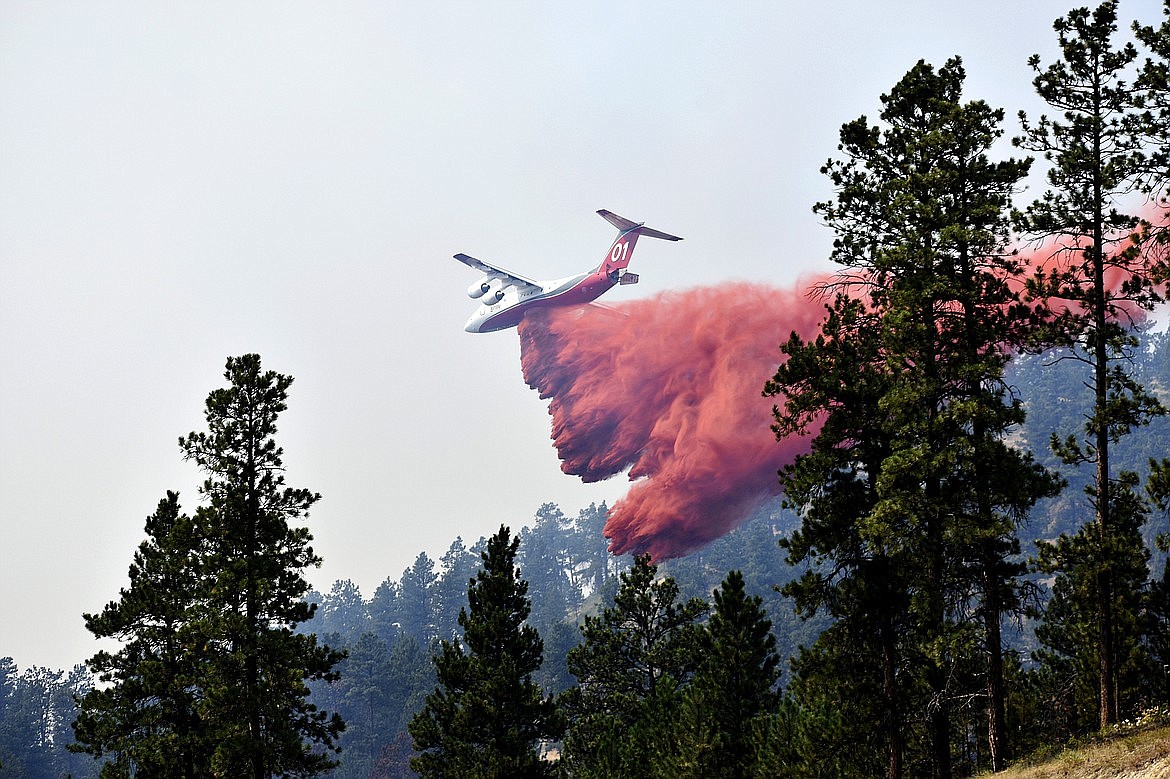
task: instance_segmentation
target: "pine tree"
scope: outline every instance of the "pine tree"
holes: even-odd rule
[[[531,621],[537,628],[545,633],[554,626],[564,622],[567,615],[580,604],[569,575],[570,564],[566,542],[569,520],[555,503],[545,503],[537,510],[533,526],[521,530],[520,558],[528,580],[542,596],[534,605]]]
[[[334,582],[328,595],[320,597],[319,614],[315,615],[316,622],[314,632],[320,635],[336,634],[337,638],[336,643],[342,646],[349,646],[357,642],[371,627],[368,613],[359,588],[352,580],[347,579]],[[307,598],[311,603],[317,601]]]
[[[313,776],[335,765],[324,750],[332,749],[344,723],[309,703],[306,681],[335,679],[333,668],[342,656],[295,628],[312,617],[315,607],[303,599],[309,589],[301,571],[321,563],[308,544],[313,539],[306,527],[294,525],[320,497],[307,490],[284,488],[282,449],[275,443],[276,418],[285,410],[290,377],[262,370],[258,354],[227,359],[225,376],[230,386],[209,393],[205,413],[208,429],[179,439],[182,453],[208,475],[200,490],[205,502],[191,518],[180,513],[177,496],[170,492],[146,525],[147,537],[135,557],[130,586],[99,615],[86,615],[87,627],[97,635],[119,638],[126,644],[118,653],[101,652],[90,662],[108,685],[85,697],[76,730],[81,749],[98,753],[119,753],[109,770],[120,776],[135,770],[163,776],[229,775],[262,779],[277,775]]]
[[[691,679],[699,662],[697,620],[709,607],[697,598],[679,603],[679,588],[671,577],[656,579],[657,569],[647,554],[636,558],[631,569],[621,574],[621,586],[613,605],[597,616],[587,616],[582,629],[583,643],[570,651],[566,664],[579,683],[558,700],[569,721],[562,759],[574,776],[620,775],[626,777],[650,776],[654,756],[673,740],[669,732],[681,701],[681,690]]]
[[[882,99],[881,124],[872,126],[864,116],[841,127],[841,157],[823,166],[836,190],[835,199],[814,208],[837,233],[832,259],[847,267],[842,284],[855,298],[836,297],[820,337],[809,344],[794,336],[783,349],[790,356],[764,390],[786,396],[785,410],[777,409],[777,435],[800,433],[820,426],[810,453],[782,475],[788,501],[805,515],[802,532],[789,541],[790,560],[824,560],[827,565],[791,589],[806,609],[830,605],[846,620],[866,621],[868,605],[886,600],[906,624],[874,625],[873,640],[878,641],[887,737],[887,776],[901,775],[907,676],[898,669],[910,657],[928,692],[921,715],[928,721],[929,760],[936,778],[951,775],[951,700],[962,692],[954,687],[976,620],[982,625],[991,752],[999,756],[1003,730],[1000,620],[1015,604],[1017,569],[1010,565],[1015,526],[1035,500],[1056,488],[1052,479],[1028,457],[1004,442],[1023,419],[1023,407],[1010,393],[1002,375],[1012,345],[1024,341],[1030,323],[1014,300],[1010,279],[1022,270],[1008,250],[1010,197],[1030,161],[990,161],[988,151],[1001,134],[1002,113],[979,101],[961,102],[965,73],[957,57],[938,70],[921,61]],[[864,634],[848,625],[841,636]]]
[[[571,532],[570,543],[574,551],[572,556],[577,565],[578,573],[582,578],[580,589],[594,593],[600,592],[612,576],[611,569],[621,563],[621,559],[609,554],[608,541],[603,533],[608,514],[608,506],[603,502],[579,510]]]
[[[374,595],[367,605],[372,630],[389,645],[402,635],[400,619],[401,599],[399,584],[388,576],[376,589]],[[454,617],[451,624],[454,625]]]
[[[1141,527],[1148,513],[1130,487],[1123,492],[1115,491],[1112,512],[1112,530],[1104,545],[1091,524],[1071,536],[1063,535],[1054,543],[1042,545],[1038,560],[1041,571],[1058,573],[1036,637],[1042,646],[1034,653],[1043,671],[1056,679],[1065,695],[1059,706],[1068,710],[1067,733],[1056,734],[1065,738],[1095,730],[1100,724],[1099,591],[1102,567],[1107,566],[1112,590],[1110,606],[1114,628],[1112,644],[1112,678],[1118,711],[1137,711],[1156,675],[1143,640],[1146,633],[1150,598],[1158,595],[1147,590],[1149,554],[1141,538]]]
[[[467,601],[468,582],[473,578],[481,559],[480,555],[468,549],[458,535],[441,558],[442,572],[435,584],[435,621],[438,639],[452,640],[459,634],[458,621],[459,612]]]
[[[125,643],[118,652],[100,651],[87,663],[102,684],[81,699],[81,710],[73,726],[77,743],[72,748],[98,756],[113,755],[114,759],[103,774],[127,775],[132,764],[139,772],[161,777],[192,777],[209,775],[213,740],[200,709],[199,680],[203,671],[201,648],[208,640],[198,616],[200,576],[195,554],[201,542],[192,519],[181,512],[177,493],[169,492],[145,523],[147,539],[140,544],[129,571],[130,584],[98,614],[84,614],[87,629],[98,638],[115,638]]]
[[[1136,127],[1140,93],[1127,78],[1138,53],[1130,42],[1116,48],[1117,2],[1111,0],[1093,10],[1077,8],[1054,23],[1062,58],[1042,69],[1038,54],[1030,58],[1037,94],[1061,113],[1062,121],[1043,116],[1034,124],[1021,112],[1024,135],[1014,142],[1027,149],[1043,153],[1052,163],[1047,175],[1050,189],[1026,211],[1029,231],[1056,243],[1052,267],[1040,270],[1030,285],[1033,295],[1048,305],[1050,324],[1043,336],[1048,343],[1065,347],[1067,356],[1082,363],[1095,399],[1082,435],[1053,433],[1052,448],[1067,465],[1092,467],[1096,471],[1087,495],[1093,518],[1079,535],[1080,543],[1060,543],[1041,556],[1045,568],[1082,582],[1067,591],[1093,599],[1099,723],[1102,727],[1119,721],[1118,665],[1119,631],[1130,618],[1115,611],[1125,575],[1113,561],[1136,555],[1135,536],[1126,530],[1134,520],[1122,514],[1136,504],[1131,476],[1115,470],[1112,450],[1122,437],[1165,409],[1136,381],[1127,366],[1136,339],[1126,330],[1132,310],[1150,307],[1159,299],[1133,237],[1140,220],[1119,208],[1120,200],[1135,184],[1142,171],[1141,139]]]
[[[335,763],[315,747],[331,747],[343,725],[340,718],[320,711],[308,701],[307,680],[330,679],[341,654],[318,644],[315,635],[294,632],[295,626],[312,618],[315,606],[303,600],[310,587],[301,572],[322,562],[310,546],[312,536],[306,527],[290,523],[301,520],[320,496],[307,490],[284,487],[282,450],[275,442],[277,416],[285,410],[290,377],[262,369],[259,355],[251,354],[228,359],[225,374],[230,386],[210,392],[206,404],[207,432],[194,432],[178,441],[185,457],[209,475],[199,490],[206,501],[194,517],[203,541],[197,555],[203,581],[203,620],[209,637],[202,674],[203,709],[216,743],[211,763],[214,771],[257,779],[293,772],[309,775],[326,770]]]
[[[552,776],[552,764],[540,758],[540,742],[557,738],[563,726],[554,705],[531,679],[542,662],[542,642],[537,631],[525,622],[531,609],[526,584],[515,564],[519,538],[511,539],[508,527],[503,527],[490,539],[482,556],[483,566],[468,589],[468,607],[458,615],[465,639],[440,642],[440,652],[434,659],[438,685],[408,726],[418,755],[410,763],[422,777],[492,777],[497,779]]]
[[[700,634],[701,662],[687,692],[687,704],[694,712],[701,731],[710,735],[706,747],[695,750],[696,775],[737,779],[753,776],[753,726],[759,718],[775,712],[778,706],[779,659],[775,649],[776,641],[771,632],[771,623],[763,612],[761,597],[746,595],[742,573],[733,569],[713,595],[713,607],[710,618]]]
[[[840,292],[826,308],[827,316],[815,341],[805,343],[796,333],[781,348],[788,358],[765,387],[765,394],[785,396],[784,410],[774,407],[776,436],[813,434],[809,452],[781,472],[786,504],[801,511],[801,527],[780,541],[791,564],[814,563],[799,579],[784,586],[783,593],[793,598],[797,612],[806,619],[824,610],[835,621],[794,664],[797,699],[808,709],[825,700],[863,707],[865,716],[854,720],[879,723],[884,739],[886,776],[901,777],[905,761],[907,676],[904,660],[913,633],[907,621],[909,584],[903,579],[913,565],[889,539],[868,530],[864,520],[877,501],[877,477],[891,446],[889,433],[873,421],[880,418],[878,403],[891,386],[891,376],[881,363],[877,340],[872,337],[880,321],[856,298]],[[840,669],[835,658],[856,658],[856,665]]]
[[[437,586],[440,577],[435,571],[434,563],[425,552],[420,552],[412,566],[403,571],[398,584],[398,619],[400,631],[414,638],[422,645],[427,646],[436,636],[437,627],[435,623],[436,614]]]
[[[1138,131],[1146,147],[1142,160],[1140,179],[1143,189],[1153,197],[1164,210],[1170,206],[1167,199],[1170,188],[1170,0],[1163,0],[1163,20],[1160,26],[1145,25],[1135,22],[1133,26],[1135,35],[1148,51],[1149,55],[1144,62],[1135,86],[1140,90],[1144,112],[1138,117]],[[1164,222],[1161,226],[1161,240],[1166,243],[1166,231],[1170,226]]]
[[[1148,603],[1150,621],[1148,642],[1151,659],[1155,667],[1170,668],[1170,566],[1164,558],[1162,577],[1152,585]],[[1150,461],[1150,473],[1146,487],[1148,499],[1159,530],[1156,540],[1157,548],[1164,553],[1170,550],[1170,457]],[[1170,680],[1165,672],[1152,677],[1155,699],[1163,701],[1170,700]]]

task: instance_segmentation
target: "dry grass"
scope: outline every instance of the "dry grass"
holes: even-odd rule
[[[994,775],[996,779],[1170,779],[1170,727],[1161,727],[1123,735],[1104,743],[1067,750],[1049,761],[1038,765],[1012,768],[1002,773]]]

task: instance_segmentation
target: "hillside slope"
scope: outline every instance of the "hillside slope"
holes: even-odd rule
[[[1170,779],[1170,727],[1161,727],[1117,737],[1107,742],[1067,750],[1049,761],[1036,765],[1012,768],[994,776],[999,779]]]

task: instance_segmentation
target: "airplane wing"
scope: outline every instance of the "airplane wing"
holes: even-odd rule
[[[541,288],[540,284],[533,280],[462,253],[454,254],[454,258],[467,265],[482,272],[490,278],[500,278],[515,286]]]

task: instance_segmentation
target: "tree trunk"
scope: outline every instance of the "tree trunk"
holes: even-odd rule
[[[1111,421],[1109,417],[1108,371],[1109,361],[1107,333],[1107,293],[1104,274],[1105,228],[1102,170],[1099,164],[1094,170],[1093,186],[1094,206],[1093,242],[1091,259],[1093,275],[1094,375],[1095,402],[1094,413],[1096,457],[1097,520],[1100,544],[1107,545],[1110,533],[1111,494],[1109,446]],[[1100,697],[1100,724],[1103,728],[1118,721],[1114,650],[1111,576],[1110,563],[1105,555],[1100,555],[1103,562],[1097,573],[1098,643],[1098,662]],[[1094,108],[1096,117],[1104,114],[1102,89],[1099,79],[1094,84]],[[1103,160],[1102,138],[1100,130],[1093,135],[1094,159]]]
[[[882,641],[883,687],[886,708],[887,746],[887,779],[901,779],[903,771],[904,753],[900,707],[898,702],[896,674],[897,668],[897,660],[894,630],[888,620],[883,623]]]
[[[994,773],[1003,770],[1006,764],[1005,713],[1005,695],[1003,679],[1003,663],[1000,621],[1002,609],[999,586],[992,568],[991,555],[985,555],[983,560],[985,597],[984,610],[985,649],[987,662],[987,690],[988,740],[991,768]]]

